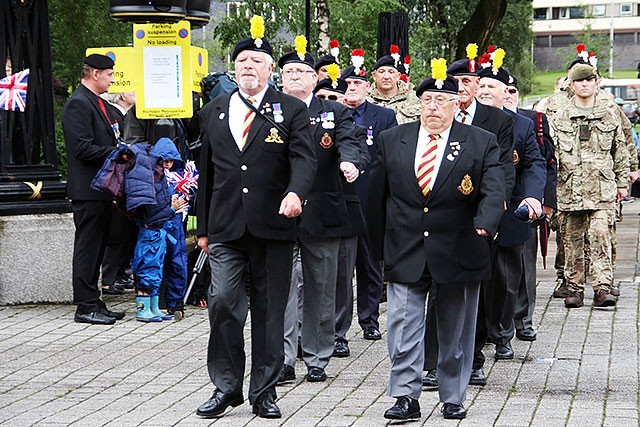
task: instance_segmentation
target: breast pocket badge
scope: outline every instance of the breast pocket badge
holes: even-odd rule
[[[285,143],[284,142],[280,136],[278,132],[277,128],[273,127],[270,129],[270,133],[265,140],[265,142],[281,144]]]
[[[325,132],[322,137],[320,143],[320,144],[323,148],[327,149],[332,147],[333,143],[331,136],[326,132]]]
[[[466,196],[470,194],[474,189],[470,176],[466,173],[462,180],[460,185],[457,188],[462,194]]]

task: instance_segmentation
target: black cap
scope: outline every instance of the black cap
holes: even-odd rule
[[[84,64],[90,67],[100,70],[109,69],[113,69],[115,64],[113,60],[109,57],[104,55],[96,54],[91,54],[84,59]]]
[[[512,87],[518,88],[518,82],[516,77],[510,74],[509,73],[508,81],[507,85],[510,86],[514,86]]]
[[[392,67],[399,71],[401,74],[405,73],[405,68],[401,61],[397,61],[390,55],[385,55],[378,59],[374,65],[374,71],[383,66]]]
[[[461,75],[478,76],[478,69],[477,71],[478,64],[474,59],[472,62],[468,59],[461,59],[454,62],[449,66],[447,70],[447,74],[454,76],[463,76]]]
[[[332,64],[338,64],[337,60],[336,59],[333,55],[329,54],[325,55],[323,55],[315,64],[314,68],[316,72],[322,67],[325,66]]]
[[[348,86],[347,82],[342,78],[338,78],[334,83],[331,78],[325,78],[317,83],[317,84],[313,90],[314,93],[321,89],[324,89],[342,94],[346,92]]]
[[[579,57],[574,58],[570,63],[567,70],[568,70],[572,69],[575,65],[580,64],[590,65],[590,63],[582,57],[579,56]]]
[[[245,50],[250,50],[259,52],[263,52],[273,57],[273,51],[271,46],[267,40],[263,38],[257,39],[249,38],[245,38],[237,43],[232,54],[232,60],[234,62],[239,53]]]
[[[492,78],[497,80],[501,82],[506,85],[509,85],[509,73],[501,67],[495,72],[493,71],[493,67],[489,66],[481,69],[478,73],[479,78]]]
[[[458,95],[458,83],[456,79],[448,73],[446,79],[443,81],[439,80],[435,80],[433,77],[429,77],[422,81],[416,90],[416,94],[419,98],[423,92],[428,91],[447,93],[454,94]]]
[[[345,79],[351,78],[356,79],[364,80],[367,81],[367,73],[365,69],[360,67],[358,72],[356,72],[356,68],[352,65],[351,65],[344,70],[340,77],[340,78]]]
[[[313,68],[315,62],[313,56],[307,52],[302,60],[296,51],[292,51],[282,56],[278,61],[278,65],[281,69],[285,65],[289,63],[299,63],[307,65]]]

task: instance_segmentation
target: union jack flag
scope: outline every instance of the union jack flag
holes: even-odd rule
[[[22,71],[8,76],[0,80],[0,109],[18,111],[24,112],[26,107],[26,103],[29,69],[26,69]]]
[[[185,165],[184,172],[165,172],[169,183],[175,185],[175,190],[183,194],[188,201],[197,192],[199,175],[197,170],[193,161],[187,161]]]

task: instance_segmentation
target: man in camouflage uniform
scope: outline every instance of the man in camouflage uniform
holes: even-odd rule
[[[615,305],[615,297],[610,293],[613,280],[612,245],[611,241],[614,230],[616,201],[626,197],[629,172],[629,153],[618,115],[604,105],[596,95],[598,87],[598,77],[594,68],[586,64],[578,64],[573,68],[570,86],[575,94],[565,106],[550,118],[550,124],[554,132],[554,141],[558,163],[558,185],[557,190],[560,230],[565,255],[564,274],[569,292],[564,300],[566,308],[577,308],[583,306],[585,278],[585,241],[589,246],[588,255],[594,293],[594,305],[600,307]]]
[[[629,176],[629,183],[635,182],[640,176],[637,152],[633,138],[623,126],[628,120],[622,111],[613,101],[609,93],[598,87],[595,94],[596,103],[604,108],[610,109],[619,119],[622,125],[626,140],[626,144],[629,154],[630,171]],[[549,97],[545,107],[545,112],[550,120],[557,114],[565,109],[574,95],[571,85],[571,77],[573,69],[578,65],[590,64],[581,57],[577,57],[570,63],[567,75],[556,92]],[[561,231],[562,227],[560,215],[552,215],[550,225],[556,232],[557,249],[554,266],[557,274],[557,284],[553,294],[554,298],[566,298],[569,293],[564,273],[565,253],[561,243],[563,239]],[[615,237],[615,224],[614,222],[612,240],[612,259],[615,264],[617,248],[617,241]],[[619,296],[619,289],[615,284],[611,291],[612,295]],[[617,204],[618,211],[617,215],[620,216],[620,203]],[[584,252],[588,252],[587,246]],[[594,276],[589,278],[595,280]]]
[[[420,118],[420,102],[415,93],[414,87],[411,83],[401,80],[401,76],[406,75],[404,66],[399,60],[391,55],[385,55],[376,61],[372,75],[375,84],[371,86],[367,95],[367,100],[372,103],[380,105],[391,109],[395,111],[398,124],[401,124],[416,121]]]

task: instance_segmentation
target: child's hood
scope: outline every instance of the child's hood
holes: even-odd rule
[[[183,162],[181,157],[173,141],[168,138],[164,137],[159,139],[153,147],[152,152],[160,157],[164,160],[174,160],[174,164],[172,170],[183,169]]]

